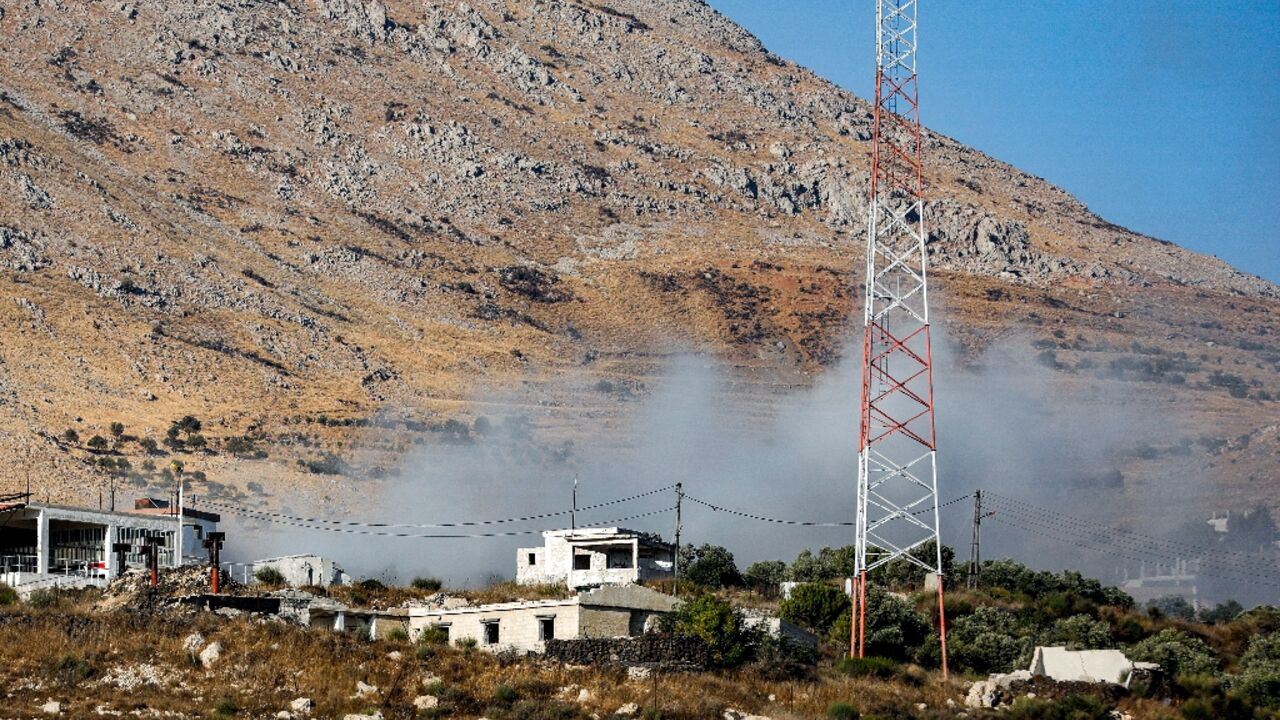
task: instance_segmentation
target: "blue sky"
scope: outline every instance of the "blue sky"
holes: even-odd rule
[[[1280,2],[1257,0],[1234,2],[1047,0],[921,0],[919,65],[923,121],[933,128],[1065,188],[1107,220],[1221,258],[1246,271],[1280,283],[1280,28]],[[756,34],[768,48],[867,98],[874,74],[874,1],[868,0],[709,0],[711,5]]]

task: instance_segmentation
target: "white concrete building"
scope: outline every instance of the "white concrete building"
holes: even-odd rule
[[[635,583],[647,580],[668,579],[674,577],[675,547],[653,535],[620,528],[593,528],[589,529],[547,531],[543,533],[544,546],[518,549],[516,581],[520,584],[564,584],[573,589]]]
[[[97,510],[48,504],[17,502],[0,506],[0,580],[24,594],[40,587],[103,585],[117,574],[116,556],[111,547],[116,543],[131,543],[134,549],[124,557],[127,566],[140,567],[146,565],[142,552],[143,538],[150,536],[164,537],[164,545],[158,554],[161,567],[172,567],[179,520],[171,509],[155,507],[153,501],[140,502],[139,508],[129,512]],[[184,507],[181,522],[183,537],[183,563],[206,561],[202,541],[208,532],[216,530],[220,516]]]
[[[638,585],[601,587],[564,599],[532,600],[443,609],[435,608],[408,608],[409,635],[415,640],[430,628],[442,631],[451,643],[472,638],[481,649],[495,652],[505,650],[541,652],[547,639],[635,637],[655,628],[658,617],[673,611],[678,603],[675,598]]]
[[[351,577],[332,559],[310,554],[301,554],[258,560],[252,564],[253,572],[266,568],[271,568],[280,572],[288,585],[296,587],[313,586],[327,587],[333,585],[346,585],[351,583]]]

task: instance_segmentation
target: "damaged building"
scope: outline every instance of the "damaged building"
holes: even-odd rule
[[[659,617],[674,611],[679,601],[674,597],[637,585],[601,586],[568,598],[521,601],[441,609],[435,608],[408,608],[408,622],[411,636],[416,639],[429,630],[434,630],[449,642],[474,640],[479,647],[492,651],[513,650],[523,652],[541,652],[549,639],[565,639],[635,637],[655,629]]]
[[[23,499],[0,506],[5,521],[0,525],[0,581],[23,593],[39,587],[68,587],[101,586],[118,573],[116,554],[111,551],[115,543],[128,543],[132,548],[123,556],[126,567],[144,567],[146,560],[143,551],[144,538],[159,537],[163,543],[158,552],[160,566],[176,566],[175,554],[181,546],[181,562],[203,562],[205,558],[202,542],[209,532],[215,531],[221,518],[216,514],[183,507],[180,522],[175,511],[164,501],[147,498],[136,502],[133,511],[97,510],[50,504],[32,503]],[[182,533],[180,543],[176,541],[179,525]]]
[[[516,580],[520,584],[565,584],[572,589],[577,589],[671,579],[674,575],[676,548],[655,535],[616,527],[569,530],[543,531],[543,547],[518,548]]]

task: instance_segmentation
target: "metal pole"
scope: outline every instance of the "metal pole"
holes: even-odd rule
[[[574,472],[573,479],[573,504],[569,509],[569,530],[578,530],[578,474]]]
[[[177,478],[177,509],[176,518],[177,522],[173,566],[176,569],[181,567],[183,550],[183,483],[181,469],[175,474]]]
[[[682,501],[684,496],[682,483],[677,483],[675,487],[677,496],[676,507],[675,541],[674,564],[674,575],[673,592],[674,596],[679,597],[680,556],[682,525]]]
[[[982,516],[982,507],[981,490],[976,490],[974,494],[974,511],[972,523],[971,554],[967,583],[967,587],[974,590],[977,586],[980,563],[980,527]]]

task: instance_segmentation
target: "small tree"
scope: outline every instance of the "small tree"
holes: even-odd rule
[[[87,445],[88,447],[96,452],[104,451],[108,445],[106,439],[99,435],[94,435],[88,440]]]
[[[1105,622],[1093,618],[1088,615],[1083,614],[1057,620],[1045,638],[1045,644],[1063,644],[1070,650],[1099,649],[1112,647],[1113,642],[1110,627]]]
[[[116,421],[118,422],[112,422],[109,427],[111,435],[119,440],[124,433],[125,427],[123,423]]]
[[[776,591],[781,583],[785,580],[786,572],[786,564],[779,560],[769,560],[754,563],[748,567],[743,576],[748,583],[761,589],[767,588]]]
[[[203,435],[196,433],[191,433],[186,440],[186,444],[190,447],[196,450],[199,450],[205,447],[207,443]]]
[[[720,667],[735,667],[750,659],[757,635],[745,627],[742,615],[725,601],[710,595],[705,595],[682,603],[674,614],[672,629],[678,634],[699,638],[707,645],[713,663]]]
[[[793,588],[789,597],[783,600],[779,607],[779,616],[784,619],[810,630],[820,636],[826,635],[837,620],[850,609],[850,599],[840,590],[827,584],[813,583],[803,583]]]
[[[72,428],[67,428],[62,435],[64,441],[71,444],[75,444],[79,442],[79,436],[77,431]]]
[[[742,586],[742,578],[738,570],[731,552],[722,546],[705,544],[699,547],[687,546],[681,549],[681,561],[682,573],[690,582],[708,587],[717,588]]]
[[[158,451],[158,446],[155,440],[149,437],[145,437],[138,442],[143,451],[149,454],[154,454]]]

